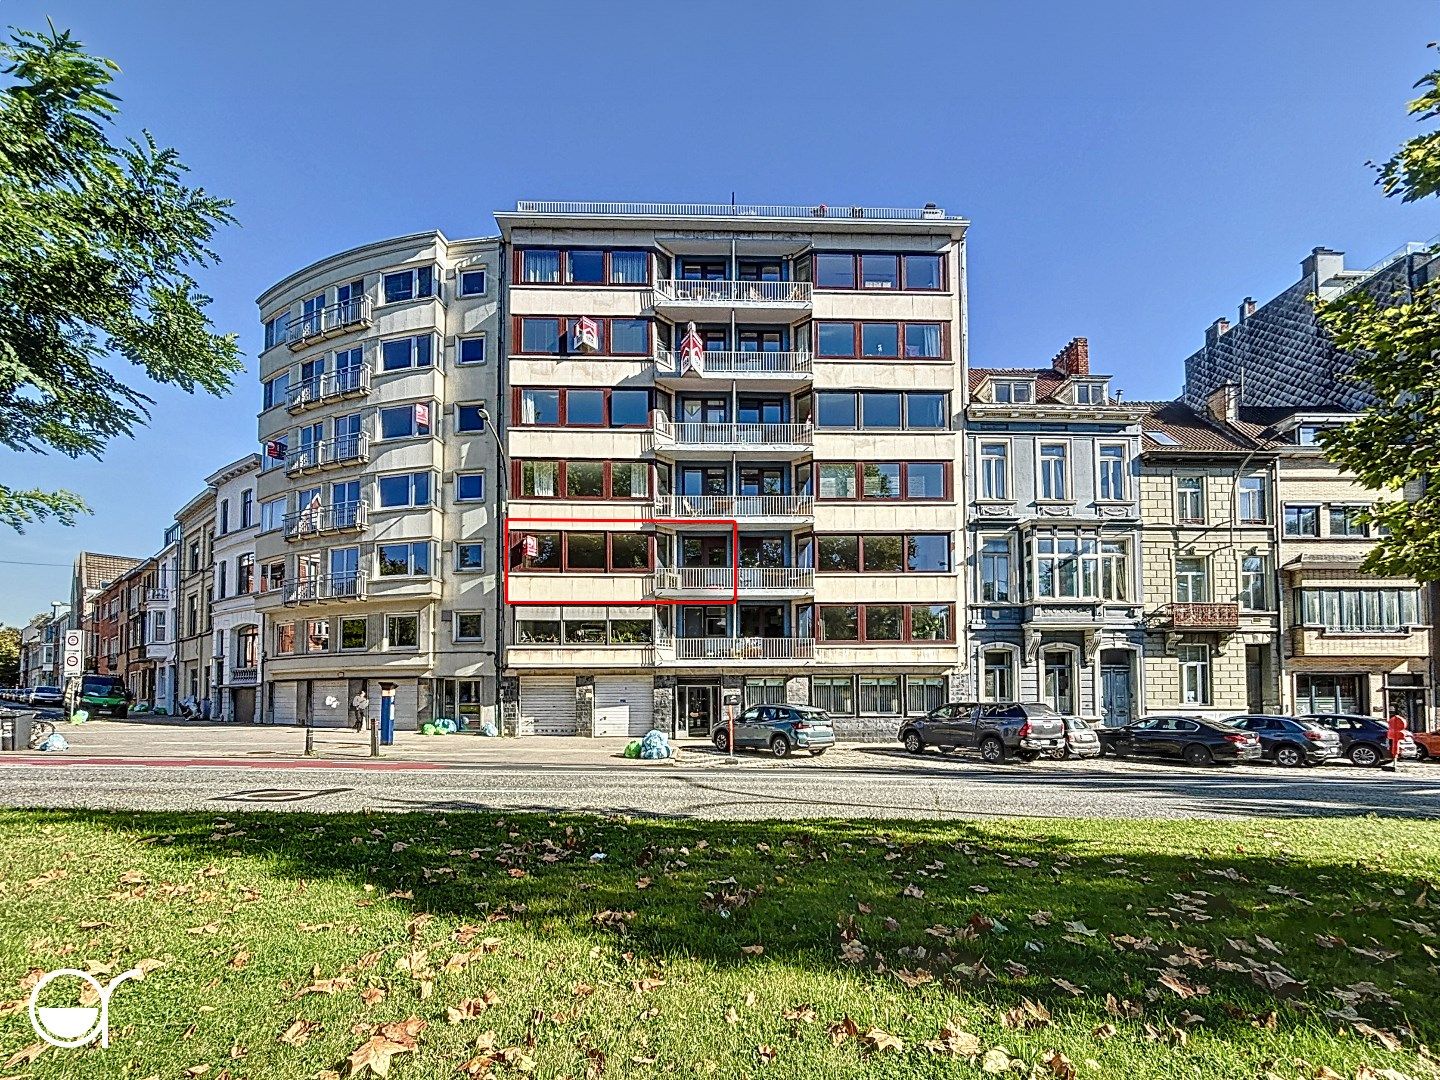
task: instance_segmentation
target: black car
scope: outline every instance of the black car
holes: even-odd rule
[[[1227,718],[1225,722],[1239,729],[1255,733],[1260,739],[1263,756],[1281,766],[1294,767],[1306,764],[1320,764],[1340,754],[1340,741],[1334,731],[1303,719],[1274,715],[1239,715]]]
[[[1368,716],[1326,713],[1322,714],[1304,714],[1301,719],[1335,732],[1339,741],[1339,754],[1348,758],[1354,765],[1377,766],[1391,761],[1388,739],[1388,724]],[[1407,730],[1399,746],[1399,759],[1410,760],[1418,757],[1418,746]]]
[[[1259,738],[1252,733],[1240,731],[1221,722],[1194,716],[1152,716],[1120,728],[1104,728],[1099,731],[1102,753],[1118,757],[1143,756],[1180,760],[1192,765],[1206,765],[1221,761],[1247,761],[1259,759],[1262,752]]]

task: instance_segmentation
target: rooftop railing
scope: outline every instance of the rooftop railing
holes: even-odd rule
[[[556,201],[519,200],[517,204],[517,213],[589,216],[773,218],[788,219],[852,219],[894,221],[930,221],[963,220],[948,217],[943,209],[932,205],[921,208],[880,208],[859,206],[736,204]]]

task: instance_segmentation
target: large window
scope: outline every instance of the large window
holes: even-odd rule
[[[943,261],[941,256],[932,254],[844,253],[817,253],[814,257],[815,286],[820,289],[938,291],[944,288]]]
[[[907,706],[907,713],[911,715],[923,715],[945,704],[947,696],[946,691],[946,680],[940,676],[908,676],[906,680]]]
[[[1099,542],[1097,537],[1063,533],[1040,533],[1027,542],[1027,548],[1031,553],[1033,580],[1033,596],[1044,599],[1099,599]]]
[[[933,534],[821,535],[817,537],[817,570],[821,572],[914,573],[948,573],[951,569],[950,533]]]
[[[1014,670],[1014,653],[1008,649],[985,649],[982,654],[983,679],[985,700],[993,702],[1006,702],[1014,700],[1015,675]]]
[[[815,333],[816,356],[827,358],[858,359],[943,359],[947,356],[944,324],[936,322],[817,321]]]
[[[1127,477],[1128,465],[1126,447],[1118,444],[1100,445],[1098,452],[1098,462],[1099,496],[1101,500],[1112,501],[1120,501],[1128,498]]]
[[[380,439],[385,440],[428,436],[432,433],[431,418],[434,403],[425,402],[416,404],[383,408],[379,410],[380,428]]]
[[[818,639],[824,643],[865,642],[948,642],[954,640],[953,606],[947,604],[921,605],[883,604],[874,603],[853,605],[819,605],[817,611]]]
[[[432,474],[427,471],[381,476],[377,482],[380,509],[392,508],[428,506],[431,502]]]
[[[946,462],[847,462],[820,464],[819,497],[823,500],[849,499],[927,501],[943,500],[948,497]]]
[[[650,254],[643,250],[621,249],[598,250],[587,249],[521,248],[516,255],[516,279],[520,284],[535,285],[643,285],[649,283]]]
[[[431,366],[433,358],[433,336],[425,334],[384,341],[381,346],[381,371],[386,372],[416,368],[426,368]]]
[[[1205,508],[1205,484],[1203,476],[1177,476],[1175,481],[1176,485],[1176,521],[1181,524],[1202,524],[1206,521]]]
[[[900,676],[858,676],[858,698],[859,714],[864,715],[896,716],[901,714]]]
[[[981,602],[1005,603],[1011,600],[1011,542],[1008,536],[991,536],[982,538],[980,553],[980,597]]]
[[[512,538],[510,565],[511,571],[642,572],[652,569],[650,541],[646,534],[626,532],[591,532],[572,531],[527,533]]]
[[[1309,588],[1299,590],[1303,624],[1343,633],[1399,633],[1419,623],[1417,591],[1409,589],[1338,588]]]
[[[387,615],[386,620],[386,644],[390,649],[414,649],[419,647],[419,617],[415,615]]]
[[[514,463],[514,487],[519,498],[609,499],[641,499],[649,497],[649,466],[643,461],[593,461],[574,459],[569,461],[521,460]]]
[[[379,544],[377,548],[378,575],[382,577],[399,576],[429,576],[431,572],[431,544],[427,541]]]
[[[1039,460],[1039,498],[1049,501],[1068,501],[1070,497],[1068,479],[1068,445],[1063,443],[1042,444],[1038,446]]]
[[[642,318],[619,318],[589,317],[588,322],[593,325],[597,335],[594,347],[582,346],[580,317],[526,316],[516,318],[516,339],[519,343],[518,354],[558,355],[580,354],[630,356],[647,356],[651,353],[650,321]]]
[[[948,426],[948,398],[944,393],[872,391],[859,392],[843,391],[824,391],[817,394],[817,426],[824,430],[946,430]]]
[[[260,532],[268,532],[282,527],[286,509],[286,501],[284,497],[263,501],[260,505]]]
[[[982,441],[979,445],[981,488],[980,494],[982,499],[1003,501],[1009,499],[1008,449],[1010,444],[1002,441],[994,442]]]
[[[1102,598],[1108,601],[1123,602],[1129,600],[1128,544],[1122,540],[1102,540],[1100,546],[1100,585]]]
[[[1296,674],[1295,679],[1296,712],[1364,714],[1367,709],[1366,680],[1364,676],[1349,674]]]
[[[1319,537],[1319,505],[1285,505],[1284,510],[1284,535],[1294,537]]]
[[[1368,529],[1361,519],[1366,507],[1351,505],[1332,505],[1329,509],[1329,534],[1333,537],[1364,537],[1368,535]]]
[[[1266,480],[1264,476],[1254,475],[1241,477],[1238,486],[1238,508],[1240,521],[1245,524],[1264,524],[1268,522],[1268,505]]]
[[[653,643],[653,617],[645,609],[623,608],[618,607],[595,610],[584,614],[560,609],[544,615],[531,609],[519,612],[516,622],[516,643],[522,645],[644,645]]]
[[[395,303],[429,297],[434,294],[435,273],[433,266],[422,266],[417,268],[387,273],[382,276],[382,290],[385,303]]]
[[[1245,555],[1241,557],[1240,570],[1240,586],[1238,598],[1241,609],[1251,611],[1262,611],[1268,609],[1268,561],[1264,555]]]
[[[1179,603],[1207,603],[1209,599],[1208,567],[1206,558],[1200,557],[1177,557],[1175,561],[1175,600]]]
[[[515,393],[515,412],[520,426],[631,427],[646,427],[649,423],[650,391],[642,389],[584,389],[516,388]]]
[[[842,716],[853,716],[855,712],[854,689],[853,679],[848,676],[817,676],[812,679],[811,696],[813,705],[833,715]]]
[[[1209,647],[1204,644],[1186,644],[1177,647],[1177,658],[1179,663],[1181,690],[1181,704],[1207,706],[1211,703],[1211,676]]]

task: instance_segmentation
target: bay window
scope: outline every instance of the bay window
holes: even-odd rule
[[[1341,633],[1399,633],[1419,623],[1417,591],[1410,589],[1337,588],[1305,588],[1300,591],[1303,624]]]

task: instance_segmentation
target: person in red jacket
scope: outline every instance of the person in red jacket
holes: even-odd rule
[[[1390,759],[1385,767],[1393,771],[1399,761],[1400,747],[1407,729],[1406,722],[1398,711],[1392,711],[1388,719],[1387,732],[1387,743]]]

